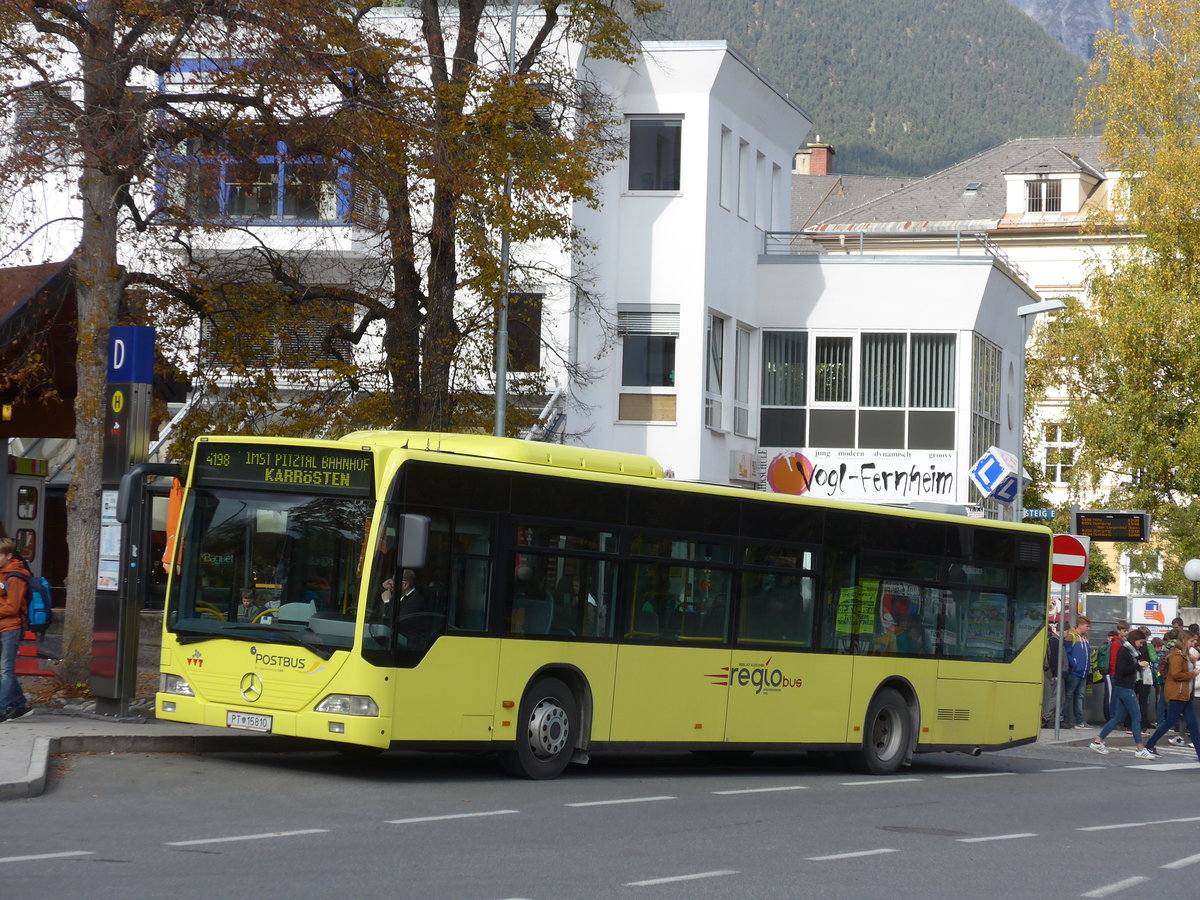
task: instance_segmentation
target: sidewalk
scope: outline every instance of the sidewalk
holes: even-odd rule
[[[135,698],[129,703],[130,715],[118,717],[95,714],[95,701],[54,690],[62,685],[47,677],[20,677],[21,687],[33,704],[34,714],[19,720],[0,723],[0,801],[38,796],[44,791],[51,758],[57,754],[89,752],[281,752],[297,747],[293,739],[157,720],[154,716],[154,696],[158,681],[158,646],[141,646]],[[55,669],[61,650],[61,635],[52,630],[37,647],[44,666]]]

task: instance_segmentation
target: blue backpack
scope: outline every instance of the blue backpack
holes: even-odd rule
[[[45,634],[51,620],[51,598],[50,585],[45,577],[35,577],[19,572],[10,572],[9,575],[18,577],[27,583],[29,587],[26,616],[28,628],[40,636]]]

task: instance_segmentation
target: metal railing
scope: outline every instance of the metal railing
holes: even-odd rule
[[[767,256],[859,255],[866,255],[869,244],[872,251],[876,251],[887,241],[904,240],[919,243],[937,244],[940,252],[947,241],[953,240],[955,256],[983,254],[993,257],[1023,281],[1029,283],[1028,274],[984,231],[945,231],[941,232],[879,231],[823,232],[765,232],[763,252]]]

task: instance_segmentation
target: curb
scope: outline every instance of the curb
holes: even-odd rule
[[[153,752],[170,753],[239,752],[278,752],[315,751],[327,749],[312,741],[263,735],[147,735],[69,735],[56,737],[38,736],[33,739],[26,777],[0,784],[0,801],[37,797],[43,793],[47,784],[50,758],[59,754]]]

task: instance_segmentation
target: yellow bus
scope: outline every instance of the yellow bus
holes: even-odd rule
[[[1038,734],[1051,534],[1043,528],[892,508],[812,500],[668,479],[650,457],[484,436],[366,431],[335,440],[209,437],[196,442],[172,555],[156,710],[162,719],[316,739],[350,747],[495,751],[514,775],[548,779],[599,750],[658,748],[747,754],[760,749],[846,751],[867,773],[890,774],[923,751],[979,752],[1033,742]]]

